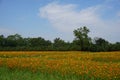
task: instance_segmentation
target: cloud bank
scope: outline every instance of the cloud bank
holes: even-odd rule
[[[78,5],[71,4],[65,5],[61,5],[57,3],[49,3],[49,4],[41,8],[40,9],[40,16],[49,20],[54,27],[57,28],[62,31],[69,31],[73,30],[77,27],[80,27],[84,25],[95,25],[99,23],[101,23],[101,21],[98,14],[97,13],[98,8],[99,10],[99,6],[94,7],[90,7],[86,9],[83,9],[79,11],[76,10],[77,6]]]
[[[120,37],[120,36],[116,36],[117,33],[119,33],[120,27],[118,27],[119,23],[117,19],[117,21],[113,23],[114,22],[111,22],[115,20],[106,20],[102,19],[102,9],[103,9],[102,5],[99,5],[90,7],[83,9],[78,10],[78,6],[74,4],[65,4],[67,5],[60,4],[56,2],[52,2],[54,3],[50,3],[44,6],[39,9],[39,13],[40,17],[44,18],[49,20],[49,21],[52,25],[53,27],[62,32],[71,32],[75,29],[83,26],[87,26],[90,30],[91,32],[90,36],[94,37],[97,36],[101,37],[105,38],[104,37],[109,39],[112,38]],[[104,9],[105,11],[105,8]],[[118,15],[119,17],[119,14]],[[119,39],[120,41],[120,38]]]

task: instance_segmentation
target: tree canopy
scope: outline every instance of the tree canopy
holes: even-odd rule
[[[24,38],[20,35],[18,34],[10,35],[6,37],[4,35],[0,35],[0,51],[13,50],[26,51],[30,51],[30,50],[34,51],[38,50],[36,51],[45,51],[47,50],[52,51],[50,50],[54,51],[58,50],[59,51],[71,51],[69,50],[74,51],[120,51],[120,42],[112,43],[111,43],[108,41],[102,38],[97,37],[93,39],[87,35],[91,31],[85,26],[78,28],[73,31],[75,38],[72,42],[66,42],[63,40],[59,38],[55,38],[53,42],[49,40],[45,40],[45,39],[41,37],[31,38]]]
[[[88,33],[91,31],[85,26],[80,28],[79,28],[73,31],[74,33],[75,38],[74,42],[81,47],[81,50],[88,50],[89,47],[91,43],[91,39],[88,35]]]

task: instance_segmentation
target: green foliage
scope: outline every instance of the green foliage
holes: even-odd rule
[[[90,49],[89,48],[91,42],[91,38],[89,37],[88,36],[89,31],[90,32],[88,28],[85,26],[84,27],[78,28],[78,29],[73,31],[75,36],[75,38],[74,43],[75,43],[81,47],[81,50],[85,51]]]
[[[101,80],[100,78],[90,77],[91,76],[84,74],[86,75],[75,75],[73,74],[63,75],[57,72],[47,73],[49,72],[39,72],[41,71],[36,72],[32,72],[28,70],[24,70],[12,69],[12,70],[6,67],[0,67],[0,80]],[[105,79],[101,79],[103,80]]]
[[[55,38],[53,43],[49,40],[45,40],[45,39],[41,37],[33,38],[24,38],[20,35],[19,34],[11,35],[10,35],[6,37],[3,36],[5,35],[0,35],[0,51],[71,51],[69,50],[74,51],[95,51],[93,52],[98,51],[120,51],[120,42],[117,42],[113,44],[114,43],[110,43],[106,40],[102,38],[96,38],[92,40],[88,35],[88,33],[91,31],[85,26],[83,27],[81,27],[73,31],[75,38],[72,42],[66,42],[63,40],[59,38]]]
[[[106,40],[105,39],[96,37],[94,40],[94,44],[93,42],[91,49],[92,47],[92,51],[109,51],[110,43]]]

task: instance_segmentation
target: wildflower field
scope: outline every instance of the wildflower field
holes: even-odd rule
[[[26,78],[24,80],[33,80],[31,79],[38,80],[120,80],[120,53],[119,51],[115,52],[88,52],[70,51],[63,52],[51,51],[40,51],[42,52],[36,51],[27,51],[21,52],[23,51],[17,52],[9,51],[11,52],[2,51],[0,53],[0,80],[16,80],[15,77],[15,75],[17,75],[17,78],[17,80],[23,80],[23,78],[22,77]],[[7,76],[11,75],[13,76],[8,77],[12,79],[6,79],[5,77],[6,75],[4,74],[8,74]],[[20,73],[18,76],[17,73],[18,72],[20,72],[23,71],[23,73]],[[10,73],[14,73],[13,75]],[[16,73],[15,72],[15,71],[18,71]],[[21,78],[18,79],[18,77],[19,77]],[[28,74],[30,75],[25,75]]]

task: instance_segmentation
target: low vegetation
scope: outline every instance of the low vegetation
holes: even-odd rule
[[[0,80],[25,80],[23,79],[28,80],[120,80],[120,53],[119,51],[115,52],[86,52],[70,51],[64,52],[66,51],[61,52],[57,51],[44,51],[40,52],[34,51],[30,51],[26,52],[26,51],[15,52],[15,51],[8,52],[2,51],[4,52],[0,52]]]

